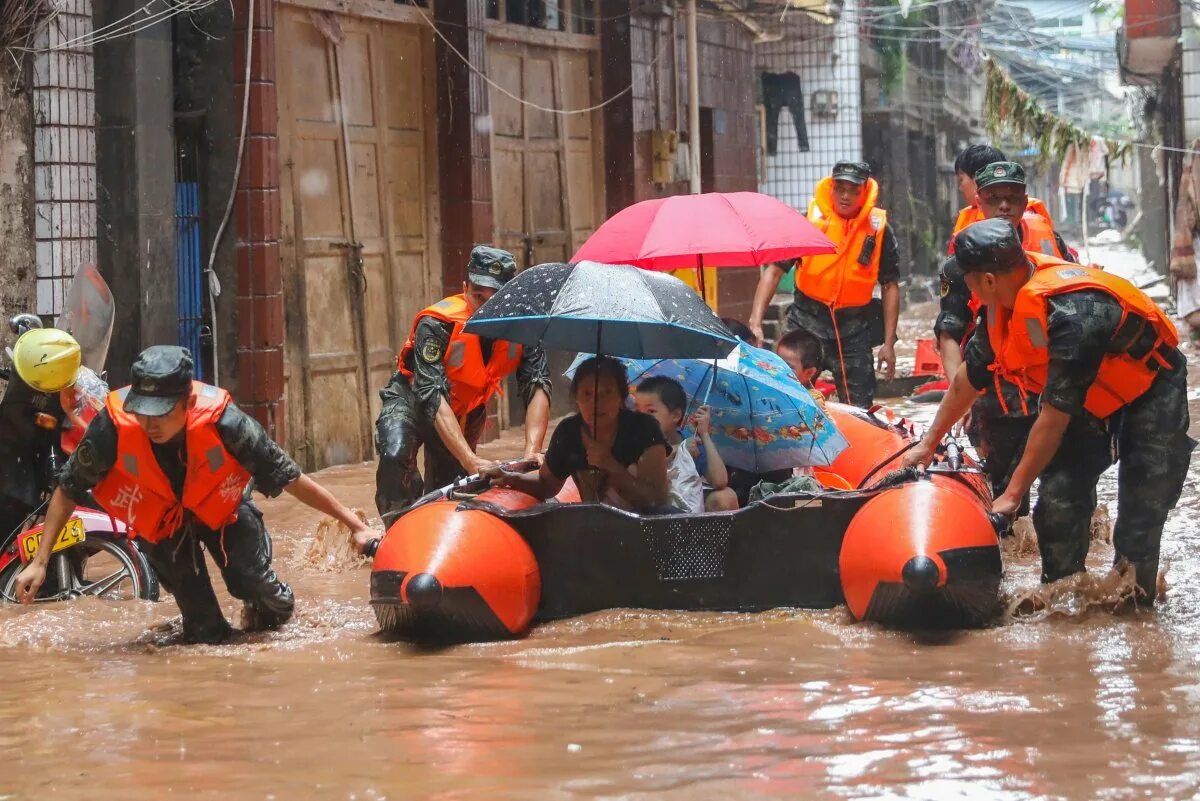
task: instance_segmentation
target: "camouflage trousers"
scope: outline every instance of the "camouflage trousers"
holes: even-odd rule
[[[407,378],[397,372],[380,394],[383,404],[376,423],[375,444],[379,459],[376,477],[376,506],[386,528],[390,526],[415,501],[428,492],[451,483],[466,474],[458,461],[444,444],[435,429],[433,421],[422,410]],[[486,409],[482,406],[469,414],[463,434],[472,449],[477,445],[486,421]],[[417,466],[418,452],[424,448],[424,476]]]
[[[239,506],[235,520],[219,531],[206,528],[194,519],[171,537],[153,544],[143,540],[139,544],[164,587],[172,593],[181,612],[184,638],[187,642],[221,643],[233,632],[223,614],[208,573],[201,545],[207,551],[220,571],[230,595],[244,602],[248,613],[247,624],[252,629],[275,628],[287,622],[293,614],[294,598],[291,588],[281,581],[272,567],[272,544],[260,510],[248,499]]]
[[[837,338],[825,337],[810,331],[821,343],[823,355],[822,370],[828,370],[837,389],[838,398],[841,402],[868,409],[874,402],[874,395],[877,385],[874,357],[870,342],[869,331],[861,328],[859,333],[842,338],[840,352]],[[800,328],[790,316],[785,320],[784,333]]]
[[[1093,420],[1073,419],[1053,460],[1040,477],[1038,500],[1033,514],[1042,560],[1042,581],[1050,582],[1083,570],[1090,540],[1090,520],[1096,505],[1096,485],[1100,474],[1118,458],[1118,514],[1114,531],[1115,558],[1133,564],[1144,603],[1152,603],[1156,593],[1161,538],[1167,516],[1180,497],[1195,440],[1188,436],[1189,418],[1185,368],[1159,374],[1149,390],[1103,424]]]

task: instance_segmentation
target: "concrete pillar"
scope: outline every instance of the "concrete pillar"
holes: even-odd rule
[[[119,312],[109,352],[108,368],[114,385],[128,381],[130,364],[140,350],[153,344],[176,344],[178,335],[175,216],[172,53],[171,23],[163,22],[95,45],[98,239],[98,265],[111,285]],[[112,0],[95,5],[95,26],[100,27],[138,12],[141,0]]]
[[[605,189],[606,213],[610,216],[639,200],[635,175],[635,155],[634,92],[627,92],[619,98],[605,106],[603,110]],[[599,24],[601,97],[609,98],[624,90],[632,83],[633,69],[632,35],[628,0],[610,0],[611,9],[606,5],[604,15]],[[655,71],[655,80],[663,73]]]
[[[0,113],[5,121],[0,127],[0,242],[4,243],[0,250],[0,346],[11,346],[13,339],[8,332],[6,322],[14,314],[34,311],[36,278],[34,238],[33,145],[33,124],[32,105],[28,86],[21,87],[21,74],[10,60],[0,67]],[[30,59],[26,58],[24,66],[27,72]]]

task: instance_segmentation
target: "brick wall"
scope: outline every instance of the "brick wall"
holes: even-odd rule
[[[436,41],[439,175],[442,213],[443,288],[447,294],[460,291],[471,249],[476,243],[491,242],[493,235],[490,130],[488,88],[482,77],[474,72],[438,37]],[[485,4],[483,0],[459,0],[459,3],[436,3],[436,17],[441,31],[461,53],[466,53],[473,64],[486,64],[486,40],[484,32]]]
[[[236,227],[237,371],[236,396],[241,407],[256,418],[277,441],[286,442],[283,351],[284,313],[279,244],[281,211],[279,190],[278,125],[275,74],[274,28],[274,0],[255,0],[251,70],[247,136],[235,202],[233,223]],[[234,0],[233,49],[235,56],[234,83],[230,101],[235,104],[234,136],[240,131],[249,0]]]

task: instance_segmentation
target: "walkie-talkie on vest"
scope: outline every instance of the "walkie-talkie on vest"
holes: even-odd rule
[[[871,234],[865,238],[862,249],[858,258],[857,263],[862,266],[870,266],[876,245],[876,234]]]

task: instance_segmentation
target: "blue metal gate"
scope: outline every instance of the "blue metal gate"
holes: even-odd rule
[[[206,376],[202,338],[204,326],[203,248],[201,234],[200,189],[196,149],[188,146],[181,136],[178,146],[176,168],[176,194],[175,211],[177,231],[177,270],[178,344],[191,350],[195,364],[195,375],[198,380],[205,380]]]

